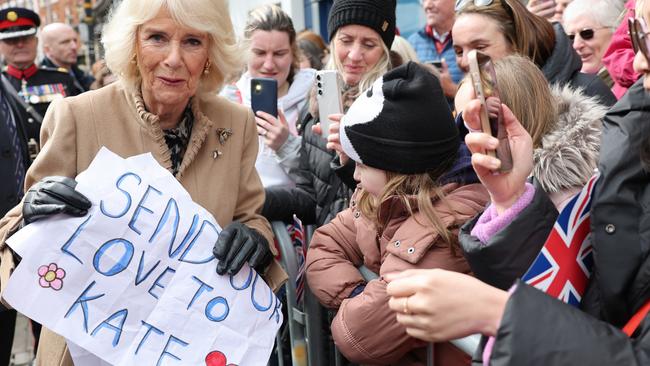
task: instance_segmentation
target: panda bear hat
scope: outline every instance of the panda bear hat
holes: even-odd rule
[[[409,62],[388,72],[358,97],[341,120],[340,139],[343,150],[354,161],[379,169],[404,174],[419,174],[435,170],[450,165],[450,161],[455,160],[460,143],[459,134],[439,81],[433,74],[415,62]]]

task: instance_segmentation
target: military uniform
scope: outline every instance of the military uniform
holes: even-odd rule
[[[8,57],[13,54],[10,50],[5,56],[8,65],[2,69],[4,84],[8,83],[12,86],[6,85],[7,93],[19,110],[19,117],[29,145],[30,157],[34,158],[40,145],[40,132],[41,122],[50,103],[56,99],[78,94],[79,92],[75,86],[72,76],[68,74],[67,70],[48,67],[37,67],[33,60]],[[34,52],[33,58],[36,57],[36,43],[35,36],[40,23],[39,15],[29,9],[13,7],[0,10],[0,42],[6,43],[7,47],[22,47],[26,50]],[[21,41],[24,46],[17,46]]]
[[[28,105],[33,107],[34,111],[42,118],[51,102],[56,99],[78,94],[78,90],[74,86],[73,81],[66,69],[61,68],[57,69],[45,67],[38,67],[34,64],[25,70],[18,69],[10,65],[3,68],[3,73],[13,87],[20,99]],[[29,139],[33,139],[39,144],[40,124],[20,103],[19,107],[24,121],[27,121],[25,128]]]

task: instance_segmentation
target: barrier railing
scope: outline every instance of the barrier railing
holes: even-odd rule
[[[296,295],[296,281],[299,263],[296,254],[296,250],[287,230],[286,224],[282,222],[272,222],[271,224],[276,237],[281,255],[281,263],[288,275],[289,279],[286,285],[287,309],[287,324],[289,331],[291,350],[291,357],[293,366],[326,366],[326,358],[327,340],[322,331],[321,326],[323,322],[324,311],[318,301],[313,295],[305,282],[303,305],[299,304]],[[479,345],[480,335],[473,335],[463,338],[450,341],[455,346],[471,356]],[[367,281],[369,281],[379,276],[363,265],[358,269]],[[284,366],[280,335],[277,335],[278,365]],[[429,344],[427,352],[427,366],[434,366],[433,344]],[[342,355],[335,348],[334,366],[344,365]],[[305,241],[309,242],[314,228],[306,227]]]

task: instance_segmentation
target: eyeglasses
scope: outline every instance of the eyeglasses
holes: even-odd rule
[[[469,3],[473,1],[473,4],[478,7],[481,7],[491,5],[493,2],[493,0],[456,0],[455,5],[455,11],[457,12],[463,8]]]
[[[577,34],[579,34],[580,38],[584,40],[591,40],[594,36],[596,31],[604,29],[608,29],[610,27],[602,27],[600,28],[585,28],[578,32]],[[576,33],[571,33],[573,34],[567,34],[572,43],[575,39],[576,35]]]
[[[635,53],[642,52],[646,60],[650,61],[650,42],[647,37],[648,33],[648,28],[645,22],[642,18],[628,18],[628,27],[630,36]]]

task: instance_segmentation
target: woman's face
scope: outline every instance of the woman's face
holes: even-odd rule
[[[251,34],[251,55],[248,61],[248,69],[251,77],[262,77],[275,79],[280,90],[286,83],[292,66],[293,58],[289,36],[288,32],[273,30],[271,31],[257,30]]]
[[[347,25],[338,29],[334,38],[336,54],[335,55],[342,66],[343,70],[340,70],[344,81],[349,85],[357,85],[366,73],[372,69],[379,61],[384,53],[383,42],[378,33],[368,27],[359,25]]]
[[[581,58],[582,64],[581,72],[589,74],[595,74],[603,67],[602,58],[610,42],[612,35],[612,30],[609,28],[604,28],[592,19],[585,15],[581,15],[574,18],[565,20],[564,27],[567,34],[575,37],[573,41],[573,47]],[[583,39],[579,32],[586,29],[593,30],[593,37],[589,39]]]
[[[467,56],[468,52],[475,49],[489,55],[493,60],[497,60],[513,53],[510,45],[501,31],[496,21],[483,15],[477,14],[464,14],[457,18],[452,29],[452,34],[453,42],[457,63],[463,72],[469,72],[469,66]]]
[[[167,10],[161,10],[157,16],[140,26],[137,32],[137,44],[136,53],[138,69],[142,78],[142,91],[146,103],[153,103],[170,107],[180,105],[186,105],[190,97],[196,94],[201,76],[208,60],[208,51],[209,39],[207,33],[202,32],[179,25],[170,16]]]
[[[373,168],[361,163],[356,163],[354,174],[354,178],[364,190],[375,197],[378,197],[382,192],[387,182],[387,176],[385,171],[379,169]]]
[[[646,91],[650,91],[650,61],[645,57],[641,51],[636,53],[633,64],[633,67],[636,72],[643,75],[644,79],[643,84]],[[645,1],[641,15],[646,23],[647,25],[650,18],[650,1]],[[641,41],[646,41],[647,37]],[[646,37],[650,36],[650,35],[646,35]]]

